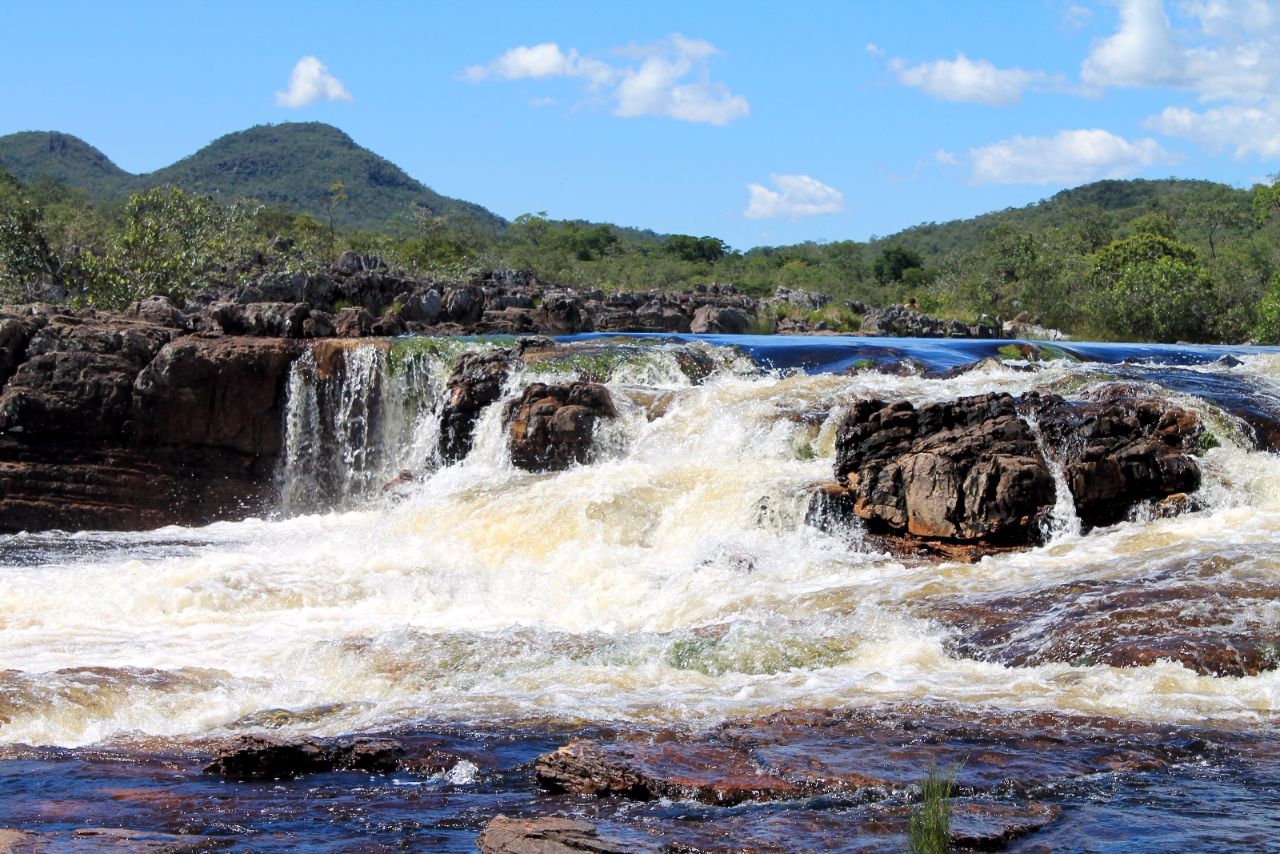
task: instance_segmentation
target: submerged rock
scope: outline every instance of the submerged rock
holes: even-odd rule
[[[960,633],[956,645],[957,653],[1016,667],[1056,663],[1134,667],[1172,660],[1204,676],[1253,676],[1280,666],[1280,633],[1260,619],[1269,607],[1280,605],[1280,589],[1261,578],[1252,581],[1231,577],[1231,568],[1211,561],[1202,566],[1189,566],[1129,579],[1082,580],[1004,596],[921,605],[916,612],[954,628]]]
[[[715,805],[733,805],[749,800],[763,801],[794,798],[804,794],[803,789],[758,767],[746,754],[731,748],[715,745],[659,741],[605,742],[578,740],[540,757],[535,764],[535,778],[540,786],[551,791],[600,796],[619,796],[637,800],[652,800],[663,797],[694,800]]]
[[[512,461],[517,467],[532,471],[555,471],[588,462],[590,458],[592,437],[597,419],[617,416],[609,391],[601,384],[579,382],[566,385],[529,384],[519,399],[507,403],[504,415]]]

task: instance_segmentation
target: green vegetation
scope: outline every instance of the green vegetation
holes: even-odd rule
[[[1243,190],[1203,181],[1103,181],[1059,193],[1042,203],[944,224],[925,224],[885,238],[735,250],[713,236],[672,235],[531,213],[508,223],[477,206],[441,197],[330,126],[312,123],[257,127],[221,138],[185,160],[147,176],[130,176],[82,141],[62,134],[26,133],[0,138],[0,163],[13,174],[0,178],[0,300],[58,297],[117,307],[148,293],[163,293],[180,302],[209,282],[242,282],[266,273],[321,270],[346,249],[379,255],[392,273],[460,280],[484,268],[528,268],[541,282],[611,291],[676,290],[719,282],[761,298],[781,287],[829,295],[830,305],[815,312],[783,304],[756,319],[759,333],[792,316],[841,332],[856,332],[861,318],[849,302],[880,306],[916,301],[923,312],[968,323],[983,317],[1025,320],[1088,339],[1280,342],[1280,181]]]
[[[915,854],[945,854],[950,850],[949,837],[950,832],[951,794],[958,766],[943,772],[935,767],[931,767],[921,787],[921,802],[911,814],[909,820],[909,832],[910,850]]]

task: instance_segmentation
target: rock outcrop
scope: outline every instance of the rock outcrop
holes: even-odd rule
[[[258,736],[243,736],[235,743],[218,754],[204,769],[204,773],[239,780],[260,780],[289,779],[308,774],[339,770],[353,770],[374,773],[390,773],[398,769],[405,754],[404,746],[395,740],[366,737],[330,740],[308,739],[292,742]]]
[[[989,394],[916,408],[908,401],[865,400],[856,402],[836,434],[835,484],[816,491],[810,516],[818,521],[851,514],[865,521],[869,532],[953,554],[957,548],[995,549],[1037,544],[1057,496],[1051,464],[1061,467],[1078,515],[1085,528],[1118,522],[1139,503],[1189,493],[1200,486],[1200,470],[1193,456],[1201,428],[1193,413],[1153,398],[1129,396],[1124,386],[1102,388],[1091,400],[1069,401],[1055,395],[1029,394],[1017,400],[1006,394]]]
[[[616,411],[608,391],[602,384],[578,382],[566,385],[531,384],[525,388],[520,398],[507,404],[504,414],[512,462],[517,467],[532,471],[555,471],[590,461],[592,438],[598,419],[616,417]]]
[[[284,384],[299,345],[287,339],[204,337],[146,320],[64,311],[0,316],[0,324],[29,338],[0,392],[0,531],[62,529],[137,529],[173,524],[201,524],[262,508],[275,499],[271,479],[281,446]]]
[[[441,418],[439,438],[439,455],[446,464],[462,460],[471,451],[475,425],[484,408],[498,400],[511,369],[512,352],[500,349],[462,354],[455,365],[447,383],[447,396]]]

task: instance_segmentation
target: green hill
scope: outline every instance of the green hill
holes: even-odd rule
[[[52,132],[26,132],[0,137],[0,166],[26,184],[45,177],[84,191],[93,201],[119,200],[138,190],[169,183],[191,191],[211,194],[224,200],[251,198],[266,204],[324,216],[324,202],[331,184],[342,181],[347,197],[338,214],[343,229],[379,229],[415,204],[438,215],[468,219],[499,230],[506,221],[478,205],[442,196],[416,180],[389,161],[360,146],[339,129],[319,122],[258,126],[222,137],[185,159],[149,174],[133,175],[119,168],[98,150],[73,136]]]
[[[1221,204],[1234,209],[1242,217],[1248,217],[1252,193],[1207,180],[1160,179],[1104,180],[1061,191],[1050,198],[1019,208],[1010,208],[967,219],[917,225],[891,235],[873,239],[869,244],[875,251],[893,244],[920,253],[928,266],[936,266],[952,253],[970,251],[980,246],[986,234],[1001,224],[1027,230],[1063,227],[1086,216],[1102,216],[1117,235],[1126,234],[1133,220],[1147,213],[1165,212],[1174,218],[1183,237],[1199,245],[1207,244],[1206,226],[1198,220],[1205,204]]]
[[[0,166],[23,183],[32,183],[42,179],[49,179],[83,191],[92,201],[99,202],[125,197],[131,192],[137,178],[119,167],[100,151],[74,136],[56,132],[28,131],[0,137]]]

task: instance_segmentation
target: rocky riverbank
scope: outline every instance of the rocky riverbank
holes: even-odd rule
[[[1109,839],[1155,850],[1172,837],[1188,848],[1229,837],[1240,851],[1266,836],[1262,816],[1233,816],[1231,831],[1216,831],[1183,812],[1186,788],[1196,789],[1208,768],[1221,781],[1238,781],[1225,797],[1261,790],[1275,781],[1276,739],[1222,727],[1162,725],[1051,712],[999,711],[928,702],[798,710],[728,720],[710,728],[586,728],[572,736],[552,728],[472,729],[445,727],[359,738],[289,740],[255,734],[213,743],[123,745],[95,750],[0,748],[7,818],[22,829],[0,829],[0,851],[111,850],[150,851],[281,850],[323,846],[401,846],[498,854],[561,854],[565,852],[906,851],[912,817],[921,807],[921,786],[931,769],[951,779],[949,845],[957,851],[1082,850],[1104,826]],[[1210,801],[1197,808],[1214,812],[1221,805]]]

